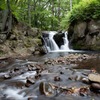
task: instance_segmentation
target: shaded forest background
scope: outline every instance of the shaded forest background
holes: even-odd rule
[[[4,15],[6,18],[1,19],[4,20],[2,21],[6,20],[7,17],[7,13],[9,13],[9,18],[10,17],[11,17],[10,15],[13,14],[15,18],[19,21],[26,23],[31,26],[34,27],[40,28],[44,30],[58,30],[60,27],[60,23],[63,19],[68,13],[70,11],[71,11],[73,5],[77,4],[82,0],[0,0],[0,13],[3,13],[3,17]],[[4,27],[3,25],[2,29],[2,31]]]
[[[41,31],[44,30],[56,31],[61,30],[66,30],[72,25],[71,27],[76,24],[77,24],[77,22],[85,21],[85,23],[86,23],[92,20],[97,20],[99,23],[100,15],[100,0],[0,0],[0,54],[7,54],[7,55],[12,52],[15,54],[15,53],[26,54],[26,52],[30,52],[33,53],[34,51],[38,52],[40,48],[38,50],[37,47],[40,47],[41,44],[41,38],[40,40]],[[78,32],[76,30],[74,31],[76,32],[72,32],[72,28],[71,28],[71,32],[69,32],[70,36],[73,33],[74,35],[73,38],[73,41],[76,35],[77,38],[77,36]],[[95,36],[98,38],[88,39],[90,41],[99,40],[98,37],[99,36]],[[96,30],[95,32],[98,33],[100,29],[99,28],[94,29]],[[79,45],[75,44],[78,48],[76,49],[79,49]],[[85,43],[85,42],[81,41],[80,44]],[[86,32],[85,36],[88,32],[90,34],[89,32],[85,31]],[[79,31],[79,34],[81,34],[81,31]],[[75,40],[75,41],[79,41],[79,39]],[[97,41],[97,44],[99,44],[99,41]],[[79,29],[81,30],[79,24]],[[96,42],[92,42],[95,44],[96,44]],[[83,38],[86,40],[86,37]],[[73,28],[74,30],[75,28],[73,26]],[[84,47],[83,45],[80,47]],[[88,25],[87,23],[86,28]],[[93,23],[92,27],[94,25]],[[91,32],[93,33],[95,31]],[[74,34],[74,33],[77,33],[77,34]]]

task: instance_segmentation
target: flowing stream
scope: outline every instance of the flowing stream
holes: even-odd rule
[[[89,89],[89,94],[87,94],[84,96],[79,95],[79,93],[67,94],[63,93],[59,93],[59,91],[55,91],[57,92],[57,95],[53,95],[52,97],[49,97],[40,93],[39,86],[41,82],[49,82],[54,84],[58,86],[59,87],[64,86],[71,87],[75,87],[79,89],[79,88],[83,86],[87,87],[89,85],[82,83],[81,77],[87,77],[86,75],[91,72],[92,67],[93,68],[98,71],[99,74],[100,72],[100,54],[98,53],[88,52],[78,51],[76,53],[76,51],[69,48],[69,44],[67,36],[67,32],[64,33],[64,37],[63,38],[64,43],[59,49],[59,47],[53,38],[54,36],[57,32],[52,31],[50,32],[49,33],[49,37],[47,38],[45,38],[45,44],[49,52],[48,54],[40,56],[29,56],[25,58],[14,58],[16,59],[10,58],[0,59],[0,100],[99,100],[100,98],[100,93],[95,94],[93,91],[92,93]],[[59,77],[62,79],[59,81],[55,81],[55,77]],[[91,57],[92,57],[92,59],[88,58]],[[72,76],[72,80],[71,78]]]

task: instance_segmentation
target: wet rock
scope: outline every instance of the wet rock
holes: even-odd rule
[[[60,74],[64,74],[65,73],[61,71]]]
[[[34,67],[35,67],[35,64],[34,63],[30,63],[29,66]]]
[[[4,77],[6,79],[10,79],[11,77],[11,75],[7,74],[5,74]]]
[[[99,82],[100,84],[100,74],[92,73],[88,75],[89,80],[93,82]]]
[[[32,85],[30,83],[26,83],[25,85],[26,87],[30,87]]]
[[[19,71],[19,69],[20,68],[16,67],[14,68],[14,72]]]
[[[32,99],[34,98],[30,97],[26,100],[34,100]]]
[[[29,64],[28,67],[28,71],[32,71],[33,69]]]
[[[56,92],[53,86],[54,85],[49,84],[51,83],[41,82],[39,86],[39,90],[41,94],[43,94],[49,97],[51,97],[57,94],[56,93]]]
[[[54,81],[61,81],[61,78],[59,76],[55,76],[54,79]]]
[[[80,88],[79,93],[81,96],[87,96],[88,94],[89,89],[86,87],[82,87],[84,88]]]
[[[71,76],[67,79],[74,81],[81,81],[82,80],[82,76],[78,75],[74,76]]]
[[[39,79],[41,76],[41,74],[37,74],[36,76],[35,74],[35,79]]]
[[[75,81],[79,81],[82,80],[82,76],[78,75],[75,77]]]
[[[91,86],[92,89],[95,90],[100,90],[100,83],[92,83]]]
[[[27,83],[34,84],[35,82],[33,78],[29,77],[27,77]]]
[[[90,83],[89,79],[87,78],[83,78],[82,81],[83,83],[88,84]]]
[[[67,78],[70,80],[75,80],[75,78],[71,76]]]
[[[41,73],[41,70],[38,68],[35,69],[37,74]]]
[[[33,84],[35,84],[35,82],[33,78],[31,77],[27,77],[26,83],[25,86],[28,87]]]

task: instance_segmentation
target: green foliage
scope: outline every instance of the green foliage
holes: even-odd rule
[[[67,13],[70,9],[70,5],[69,1],[71,0],[9,0],[10,4],[8,5],[10,5],[10,9],[15,16],[18,20],[28,24],[32,26],[33,27],[42,28],[40,29],[47,30],[58,30],[60,24],[59,24],[62,19]],[[0,9],[4,9],[3,10],[7,9],[7,0],[0,0]]]
[[[92,19],[96,19],[95,20],[100,18],[100,1],[98,0],[82,0],[79,4],[75,5],[74,6],[71,12],[69,12],[67,16],[65,18],[61,23],[61,26],[65,28],[66,27],[69,25],[70,24],[74,22],[76,22],[80,20],[81,21],[87,21]],[[66,24],[67,26],[65,26]]]
[[[6,9],[6,4],[5,0],[0,0],[0,9]]]

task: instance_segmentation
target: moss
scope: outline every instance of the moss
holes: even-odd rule
[[[41,41],[41,39],[37,38],[34,39],[35,43],[37,43],[38,45],[42,44]]]
[[[24,46],[27,48],[31,47],[35,47],[35,45],[41,45],[41,39],[29,37],[27,37],[24,41]]]
[[[74,44],[73,47],[73,49],[80,49],[84,46],[78,44]]]

